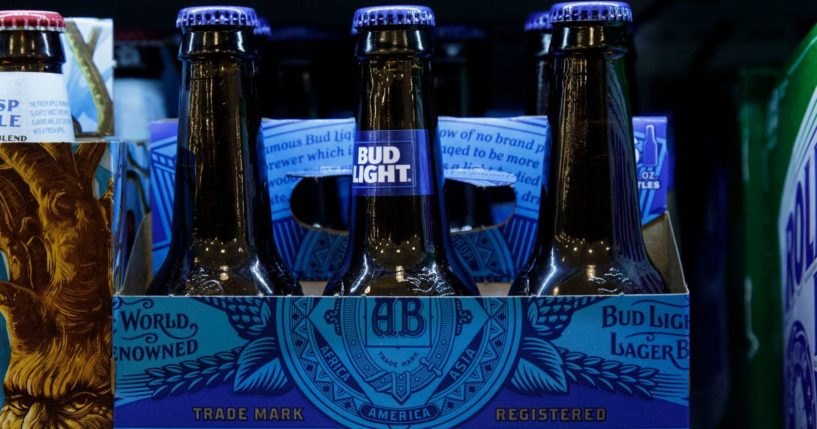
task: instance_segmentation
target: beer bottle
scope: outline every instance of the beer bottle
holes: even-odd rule
[[[257,16],[257,22],[255,27],[253,33],[257,40],[255,44],[262,44],[264,39],[270,38],[272,34],[272,28],[267,18],[261,16]],[[256,46],[259,52],[263,50],[260,46]]]
[[[441,295],[478,295],[476,287],[461,269],[451,246],[442,193],[443,178],[431,70],[431,33],[435,17],[429,8],[420,6],[384,6],[359,9],[354,15],[353,26],[357,36],[356,50],[359,62],[360,84],[353,158],[352,211],[349,246],[343,267],[327,285],[324,295],[436,296]]]
[[[128,164],[134,167],[126,172],[122,186],[124,217],[122,237],[124,241],[122,248],[124,261],[128,261],[137,238],[138,230],[143,220],[144,214],[148,209],[148,184],[144,174],[149,166],[147,146],[150,140],[150,122],[168,117],[164,83],[162,79],[165,57],[165,44],[161,33],[146,29],[134,28],[116,28],[114,35],[114,57],[116,61],[116,67],[114,71],[114,92],[117,98],[114,107],[115,129],[116,136],[132,144],[123,145],[127,152]],[[143,282],[134,281],[140,290],[145,286]]]
[[[546,115],[548,111],[548,105],[550,74],[552,70],[551,58],[549,53],[552,37],[552,26],[550,20],[550,10],[535,12],[528,16],[524,28],[526,39],[527,63],[525,77],[525,88],[526,92],[525,105],[525,114],[530,115]]]
[[[219,6],[184,8],[178,14],[177,27],[182,29],[182,42],[179,55],[182,61],[182,88],[179,106],[179,123],[172,238],[168,256],[148,290],[149,294],[194,295],[264,295],[301,294],[300,286],[280,259],[274,243],[263,148],[259,138],[260,118],[256,104],[253,27],[256,23],[256,14],[251,8]]]
[[[274,71],[272,60],[273,52],[269,42],[272,35],[272,28],[268,20],[264,17],[258,16],[256,25],[253,31],[255,38],[256,53],[257,57],[255,63],[258,76],[271,76]],[[261,116],[265,118],[271,118],[276,117],[272,111],[272,107],[274,80],[270,79],[259,78],[257,81],[258,106]]]
[[[436,90],[437,110],[439,115],[461,117],[473,117],[484,116],[487,109],[490,92],[490,46],[484,31],[480,28],[462,25],[438,26],[433,33],[434,42],[433,57],[435,70],[434,77]]]
[[[65,80],[62,71],[65,58],[60,36],[65,28],[63,17],[59,13],[43,11],[10,11],[0,11],[0,142],[24,143],[74,142],[74,128]]]
[[[331,32],[316,28],[295,26],[293,27],[274,27],[262,40],[262,61],[266,78],[262,82],[263,98],[262,113],[264,117],[295,119],[324,118],[330,115],[330,106],[327,92],[331,90],[328,86],[336,65],[328,62],[335,37]]]
[[[325,118],[332,115],[332,92],[341,85],[333,85],[333,81],[341,73],[339,64],[332,61],[336,50],[336,35],[330,31],[306,26],[270,27],[261,38],[261,71],[265,78],[260,81],[262,116],[280,119],[306,119]],[[299,192],[293,195],[291,202],[299,220],[313,226],[342,229],[348,228],[348,204],[343,204],[342,196],[349,186],[349,180],[342,181],[334,177],[325,177],[320,180],[304,181],[299,184]]]
[[[433,36],[434,43],[433,60],[435,69],[434,76],[438,114],[448,116],[463,117],[484,116],[487,108],[490,91],[490,64],[489,45],[484,31],[479,28],[461,25],[450,25],[436,27]],[[466,231],[493,224],[489,191],[459,181],[448,181],[445,186],[449,225],[452,231]]]
[[[549,168],[548,193],[544,188],[539,218],[537,244],[530,260],[512,285],[511,294],[558,295],[594,295],[660,293],[665,291],[664,282],[650,260],[643,242],[640,221],[626,62],[627,29],[632,17],[630,6],[619,2],[574,2],[555,4],[550,12],[554,35],[550,51],[553,56],[554,80],[550,91],[549,114],[553,140]]]

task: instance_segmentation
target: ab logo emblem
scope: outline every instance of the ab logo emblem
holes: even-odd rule
[[[786,424],[786,429],[812,428],[815,424],[815,395],[814,372],[811,360],[812,358],[807,334],[801,322],[795,322],[791,329],[786,353],[785,366],[786,396],[785,400]]]
[[[279,300],[278,325],[283,357],[295,381],[314,404],[339,423],[353,427],[384,428],[407,426],[414,428],[448,427],[460,424],[482,408],[502,386],[512,368],[521,328],[517,300],[484,299],[460,300],[453,298],[380,298],[363,297],[345,299]]]
[[[422,303],[419,298],[375,298],[372,312],[371,323],[367,325],[370,335],[367,335],[367,346],[376,346],[392,345],[397,347],[430,346],[430,337],[423,335],[426,328],[426,321],[430,319],[430,305]],[[416,344],[412,339],[419,340]]]

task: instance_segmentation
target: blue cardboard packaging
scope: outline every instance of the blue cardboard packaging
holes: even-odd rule
[[[364,427],[369,428],[416,427],[499,427],[504,426],[547,427],[675,428],[688,427],[688,295],[678,293],[656,296],[518,298],[514,297],[456,298],[223,297],[219,298],[123,297],[115,298],[114,353],[116,361],[116,428]]]
[[[545,118],[522,117],[506,119],[440,119],[440,133],[446,177],[486,186],[513,186],[516,199],[512,217],[499,226],[455,235],[455,248],[471,272],[482,281],[483,298],[316,297],[153,297],[120,295],[114,298],[113,352],[116,363],[116,428],[151,428],[356,427],[371,428],[523,427],[688,428],[689,299],[672,231],[666,212],[666,119],[638,118],[634,121],[645,241],[652,258],[669,285],[670,294],[599,297],[505,297],[508,282],[531,252],[549,141]],[[324,280],[343,255],[346,237],[341,233],[313,228],[294,219],[288,199],[301,180],[350,173],[353,120],[265,121],[263,125],[276,239],[286,260],[303,279]],[[169,236],[175,149],[175,121],[155,123],[151,148],[154,262],[160,265]],[[304,281],[306,295],[320,295],[323,281]]]
[[[516,199],[511,217],[495,227],[459,232],[453,235],[453,244],[465,268],[478,281],[509,282],[525,262],[534,244],[542,181],[547,180],[545,155],[550,151],[547,120],[543,117],[491,118],[464,118],[442,117],[438,123],[446,180],[459,180],[483,186],[499,186],[512,184]],[[297,220],[290,206],[290,197],[301,180],[324,175],[351,174],[353,119],[332,120],[264,120],[262,127],[266,150],[275,234],[282,257],[302,280],[325,280],[341,263],[346,247],[346,235],[340,232],[314,228]],[[668,177],[667,122],[666,117],[638,117],[633,120],[636,147],[640,205],[644,224],[654,221],[665,213]],[[152,261],[154,274],[163,263],[170,241],[176,154],[176,121],[155,122],[152,126],[151,160],[153,256]],[[512,180],[496,173],[509,173]]]

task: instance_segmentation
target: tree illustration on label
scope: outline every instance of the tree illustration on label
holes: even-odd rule
[[[6,394],[0,417],[0,428],[26,427],[37,428],[58,427],[107,428],[112,426],[111,341],[112,254],[111,243],[112,189],[97,199],[94,194],[94,180],[97,167],[108,145],[104,143],[80,144],[74,152],[71,144],[59,143],[31,144],[0,144],[0,249],[8,260],[9,280],[0,284],[0,311],[6,320],[11,348],[11,356],[4,382]]]

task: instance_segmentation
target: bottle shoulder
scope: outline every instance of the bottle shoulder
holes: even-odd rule
[[[344,270],[328,283],[324,295],[342,295],[399,296],[447,296],[478,295],[477,289],[471,280],[459,275],[446,263],[441,263],[431,258],[427,258],[419,263],[411,266],[398,266],[394,268],[386,268],[376,263],[375,259],[368,255],[364,254],[352,260]]]
[[[167,261],[149,287],[148,294],[165,295],[203,296],[212,295],[241,295],[258,296],[281,295],[302,295],[301,287],[294,275],[281,263],[266,263],[256,257],[245,259],[238,263],[217,266],[207,265],[194,261],[190,263]]]
[[[511,287],[511,294],[556,295],[608,295],[631,294],[657,294],[666,292],[665,281],[649,259],[638,261],[626,258],[610,258],[603,260],[562,256],[556,252],[550,251],[534,256],[520,272]]]

